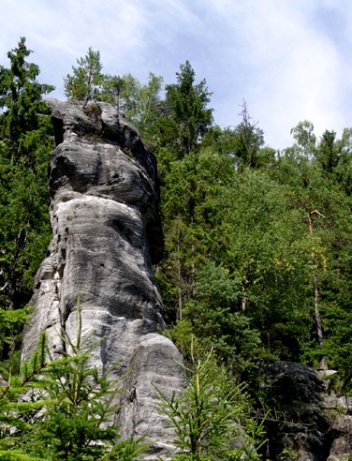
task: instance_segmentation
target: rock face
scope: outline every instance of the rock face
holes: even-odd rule
[[[273,417],[269,417],[265,423],[269,441],[268,447],[271,460],[278,461],[285,459],[293,459],[299,461],[326,461],[331,443],[331,431],[321,405],[321,395],[324,387],[317,374],[313,369],[298,363],[281,361],[268,362],[263,365],[263,380],[262,385],[266,392],[267,398],[271,406],[276,410]]]
[[[263,363],[261,386],[271,407],[275,409],[273,416],[269,416],[264,422],[268,438],[267,459],[275,461],[281,461],[287,459],[298,461],[348,461],[352,450],[352,440],[351,436],[352,424],[352,398],[342,397],[338,398],[335,393],[327,389],[327,381],[313,369],[298,363],[281,361]]]
[[[348,461],[351,459],[352,447],[352,397],[343,396],[339,396],[332,390],[327,390],[323,395],[323,399],[322,403],[324,410],[328,417],[333,438],[327,461]]]
[[[36,278],[34,295],[32,301],[35,311],[24,338],[23,357],[28,358],[34,350],[40,332],[45,331],[52,351],[58,355],[62,346],[59,333],[64,331],[73,337],[75,333],[77,303],[79,298],[82,321],[82,334],[98,343],[92,354],[92,365],[103,371],[111,369],[116,376],[126,373],[126,395],[120,399],[121,409],[116,416],[122,435],[143,435],[153,442],[147,459],[153,460],[169,452],[173,434],[161,413],[155,386],[167,394],[182,388],[183,380],[180,355],[175,346],[156,331],[163,325],[161,299],[153,279],[152,264],[158,261],[162,252],[162,235],[158,210],[159,198],[154,157],[146,151],[135,129],[126,123],[111,105],[103,103],[93,103],[84,107],[56,101],[53,105],[52,116],[55,131],[56,147],[53,151],[49,167],[49,186],[51,194],[51,216],[53,239]]]

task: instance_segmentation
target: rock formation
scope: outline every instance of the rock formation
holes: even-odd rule
[[[159,195],[156,178],[156,166],[154,158],[144,147],[135,129],[126,123],[111,105],[104,103],[92,103],[85,107],[56,101],[53,105],[52,116],[55,132],[56,147],[52,154],[49,167],[49,185],[51,196],[51,217],[53,236],[47,255],[37,275],[32,303],[35,307],[34,315],[24,337],[23,358],[28,358],[35,348],[40,332],[46,332],[52,352],[59,354],[61,347],[60,332],[64,331],[73,337],[75,332],[77,302],[79,298],[82,321],[82,333],[87,338],[99,340],[92,354],[92,364],[104,371],[110,369],[117,375],[126,374],[126,393],[121,402],[121,409],[116,417],[123,435],[142,435],[152,441],[152,447],[145,459],[155,460],[169,452],[173,434],[161,412],[155,386],[166,393],[182,388],[183,381],[180,355],[173,343],[156,331],[163,326],[161,299],[153,279],[152,264],[158,261],[162,253],[162,235],[158,210]]]
[[[264,424],[268,439],[267,460],[280,461],[287,459],[298,461],[348,461],[352,448],[351,432],[352,428],[352,398],[344,397],[337,397],[335,393],[328,389],[328,380],[318,374],[314,369],[298,363],[281,361],[263,363],[260,382],[261,392],[265,391],[266,396],[271,408],[275,410],[264,420]]]

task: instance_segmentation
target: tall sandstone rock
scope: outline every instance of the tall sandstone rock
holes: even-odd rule
[[[80,304],[83,336],[98,344],[92,352],[91,363],[102,371],[110,370],[113,375],[125,376],[125,394],[117,397],[116,421],[123,436],[142,435],[151,441],[151,448],[145,460],[157,460],[159,455],[167,457],[171,450],[173,433],[161,411],[156,387],[168,394],[183,387],[183,378],[180,355],[173,343],[156,331],[164,325],[161,313],[162,304],[158,290],[153,280],[152,267],[161,257],[163,241],[158,209],[159,199],[156,177],[156,165],[154,157],[145,149],[135,129],[126,123],[111,105],[104,103],[92,103],[85,107],[57,101],[53,104],[52,114],[56,144],[49,164],[49,185],[51,196],[51,217],[53,236],[47,255],[37,275],[32,303],[35,307],[34,315],[26,331],[23,344],[23,358],[28,359],[35,348],[40,332],[46,332],[52,353],[59,355],[62,347],[60,332],[66,331],[73,338],[76,330],[77,299]]]

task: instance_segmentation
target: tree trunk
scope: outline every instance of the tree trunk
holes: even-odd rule
[[[314,317],[316,326],[318,341],[320,346],[322,347],[324,343],[324,336],[321,317],[319,308],[320,302],[320,294],[319,287],[316,276],[313,276],[314,298]],[[317,210],[309,210],[306,217],[307,222],[308,226],[308,232],[311,236],[313,233],[313,216],[315,215],[324,216]],[[322,357],[320,364],[320,368],[326,371],[327,366],[325,357]],[[312,256],[314,259],[314,254]]]
[[[183,309],[182,288],[182,274],[181,269],[180,248],[180,240],[179,238],[177,242],[176,263],[177,274],[178,284],[178,307],[176,315],[177,319],[182,319],[183,313]]]

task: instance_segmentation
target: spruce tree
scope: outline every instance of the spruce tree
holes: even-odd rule
[[[263,431],[260,422],[256,421],[249,399],[244,390],[243,386],[236,384],[227,373],[224,367],[218,365],[211,352],[206,353],[199,348],[197,353],[192,338],[188,356],[189,360],[185,369],[189,379],[189,383],[185,390],[178,396],[174,393],[171,399],[167,398],[160,392],[164,410],[168,416],[176,432],[175,443],[177,450],[171,460],[176,461],[208,461],[212,460],[225,461],[258,461],[260,457],[257,450],[262,443]]]
[[[27,48],[25,38],[21,38],[17,47],[8,53],[10,67],[0,67],[0,245],[2,250],[0,257],[0,306],[5,309],[11,309],[23,307],[29,299],[32,287],[33,277],[45,253],[50,236],[48,205],[49,200],[46,180],[48,156],[53,144],[49,111],[42,97],[54,88],[38,82],[39,70],[38,66],[25,60],[32,52]]]
[[[164,113],[159,122],[160,138],[161,144],[170,147],[174,150],[176,157],[181,158],[195,150],[200,144],[205,134],[210,127],[212,122],[212,109],[207,107],[211,94],[207,88],[205,79],[198,83],[195,83],[195,72],[188,60],[180,66],[180,71],[176,73],[178,83],[166,85],[166,95]]]
[[[82,339],[80,312],[78,305],[77,318],[77,329],[75,338],[71,338],[67,333],[63,333],[63,354],[61,358],[53,359],[48,349],[45,336],[41,336],[37,349],[30,361],[22,365],[20,374],[10,374],[0,385],[0,461],[135,461],[145,450],[146,446],[139,438],[121,440],[113,420],[113,415],[116,411],[115,397],[119,390],[111,381],[108,373],[101,373],[89,364],[92,350],[96,345]]]

